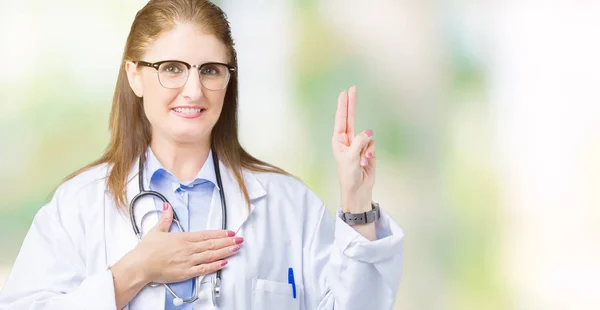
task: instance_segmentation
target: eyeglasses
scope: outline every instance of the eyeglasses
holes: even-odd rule
[[[157,70],[159,82],[164,88],[173,89],[183,87],[187,81],[191,67],[198,69],[202,86],[209,90],[218,91],[226,88],[230,78],[231,74],[235,73],[235,68],[227,64],[215,62],[211,62],[198,65],[191,65],[185,62],[176,60],[166,60],[153,63],[142,61],[135,62],[139,65],[155,68]]]

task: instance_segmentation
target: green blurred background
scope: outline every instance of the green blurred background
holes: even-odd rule
[[[395,309],[600,309],[597,280],[600,276],[599,224],[600,142],[600,96],[597,91],[600,81],[599,4],[584,1],[547,4],[542,1],[496,3],[470,0],[406,1],[216,0],[228,14],[236,43],[240,69],[240,132],[243,146],[257,157],[277,165],[300,177],[334,210],[340,201],[330,144],[337,94],[353,84],[358,86],[357,130],[373,129],[377,143],[378,173],[374,196],[406,231],[404,271]],[[108,141],[108,116],[122,50],[134,15],[147,1],[135,0],[78,1],[0,0],[0,195],[0,288],[9,271],[34,215],[66,175],[100,156]]]

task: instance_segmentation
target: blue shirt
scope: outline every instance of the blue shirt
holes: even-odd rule
[[[179,219],[182,226],[185,231],[196,231],[205,230],[207,223],[214,189],[217,185],[213,162],[212,152],[210,152],[206,161],[196,176],[195,180],[187,181],[180,181],[170,172],[164,168],[155,156],[150,148],[148,148],[145,172],[145,176],[150,178],[149,183],[150,189],[159,192],[165,196],[173,208]],[[195,278],[186,281],[170,284],[170,286],[181,299],[190,299],[194,291]],[[173,304],[173,296],[170,292],[166,291],[165,306],[166,310],[174,309],[181,310],[188,310],[193,309],[192,304],[185,303],[177,308]],[[162,210],[162,201],[155,199],[157,209]],[[171,231],[178,231],[176,224],[172,223]]]

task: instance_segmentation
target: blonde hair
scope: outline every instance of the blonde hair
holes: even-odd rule
[[[152,0],[136,14],[127,39],[113,98],[109,126],[111,133],[109,145],[101,158],[87,165],[66,177],[64,181],[69,180],[87,169],[106,163],[112,167],[107,181],[108,190],[113,194],[117,207],[127,206],[126,185],[128,174],[134,163],[148,149],[151,139],[151,126],[144,113],[142,99],[136,96],[128,83],[125,67],[126,61],[136,61],[142,59],[147,47],[163,33],[173,29],[177,23],[190,23],[215,36],[226,46],[230,64],[237,69],[237,58],[230,27],[226,15],[219,7],[207,0]],[[243,169],[260,172],[272,172],[290,175],[284,170],[257,159],[246,152],[239,143],[237,115],[238,99],[238,81],[237,74],[233,73],[226,90],[222,112],[211,133],[211,146],[220,161],[232,171],[249,207],[249,197],[242,173]]]

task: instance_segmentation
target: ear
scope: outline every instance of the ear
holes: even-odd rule
[[[141,73],[137,69],[137,65],[131,61],[126,61],[125,66],[125,68],[129,84],[134,93],[139,97],[143,97],[143,86]]]

